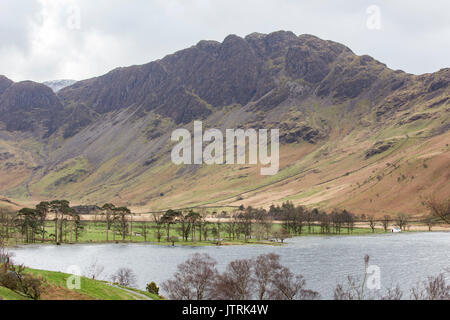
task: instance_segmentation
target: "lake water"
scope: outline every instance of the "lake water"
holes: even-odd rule
[[[418,233],[356,236],[306,237],[289,239],[284,247],[263,246],[173,247],[144,244],[106,244],[53,246],[49,245],[34,245],[11,249],[15,255],[14,261],[32,268],[66,272],[74,265],[84,270],[96,260],[106,268],[101,278],[108,280],[110,275],[123,266],[129,268],[136,272],[139,288],[144,289],[147,282],[155,281],[159,285],[164,281],[171,278],[178,265],[186,260],[193,253],[208,253],[219,262],[218,268],[221,272],[231,260],[255,257],[261,254],[276,253],[280,255],[282,263],[296,273],[303,275],[307,282],[307,287],[320,292],[323,298],[331,298],[337,283],[345,283],[347,275],[360,276],[364,269],[363,257],[367,254],[371,255],[370,264],[380,267],[382,288],[392,287],[398,284],[406,290],[428,277],[437,275],[450,267],[450,233],[440,232]]]

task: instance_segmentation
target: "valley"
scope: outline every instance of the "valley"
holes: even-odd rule
[[[450,170],[450,98],[450,69],[418,76],[392,70],[369,56],[357,56],[346,46],[309,35],[297,36],[290,32],[281,31],[268,34],[252,34],[244,38],[232,35],[222,42],[202,41],[194,46],[145,65],[116,69],[103,76],[74,83],[55,94],[47,86],[30,82],[13,83],[3,76],[0,82],[0,193],[3,206],[13,208],[36,205],[39,201],[65,198],[76,204],[102,204],[108,201],[127,206],[139,213],[175,208],[213,206],[248,206],[268,208],[271,204],[281,204],[287,200],[313,208],[329,209],[336,208],[380,216],[401,213],[419,217],[426,213],[422,201],[429,196],[448,197]],[[170,142],[171,132],[178,128],[192,129],[194,120],[203,120],[205,128],[280,129],[280,170],[276,176],[260,176],[260,165],[174,165],[170,160],[171,149],[176,144]]]

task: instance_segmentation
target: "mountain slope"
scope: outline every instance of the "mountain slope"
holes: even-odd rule
[[[418,76],[392,70],[369,56],[357,56],[346,46],[309,35],[301,35],[280,31],[268,35],[252,34],[244,38],[230,35],[223,42],[203,41],[194,46],[145,65],[116,69],[103,76],[78,82],[63,89],[55,96],[42,89],[23,88],[23,92],[32,91],[37,97],[36,103],[19,105],[13,98],[11,87],[16,86],[0,78],[0,109],[5,110],[0,119],[4,124],[0,137],[0,154],[10,154],[6,160],[0,159],[1,180],[0,191],[4,196],[25,202],[64,197],[76,202],[94,204],[108,201],[133,206],[137,211],[201,205],[245,205],[265,206],[287,200],[319,207],[344,207],[363,213],[402,212],[419,215],[423,210],[420,197],[435,193],[448,196],[450,191],[444,188],[450,177],[449,147],[450,69]],[[281,169],[278,175],[271,177],[260,176],[258,166],[174,166],[170,160],[170,134],[175,128],[184,127],[192,130],[192,120],[203,120],[206,127],[221,128],[280,128],[281,152]],[[14,112],[20,109],[31,110],[28,117],[19,120],[33,124],[28,131],[24,126],[11,126],[17,117]],[[1,94],[2,82],[8,89]],[[39,129],[42,135],[32,134]]]

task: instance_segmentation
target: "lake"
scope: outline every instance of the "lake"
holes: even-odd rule
[[[282,264],[288,267],[294,272],[303,275],[307,282],[307,287],[317,291],[325,298],[331,298],[337,283],[345,283],[347,275],[360,276],[365,268],[363,259],[366,254],[371,255],[370,264],[380,267],[382,289],[399,284],[405,291],[429,276],[436,276],[450,266],[450,232],[433,232],[431,233],[413,233],[357,236],[314,236],[294,238],[288,240],[285,246],[279,247],[255,245],[249,246],[197,247],[180,246],[174,247],[145,244],[88,244],[55,246],[49,245],[33,245],[16,248],[10,250],[15,254],[14,261],[32,268],[67,272],[71,266],[77,266],[83,271],[96,260],[105,267],[102,279],[109,280],[109,276],[121,267],[131,268],[136,274],[139,288],[144,289],[148,282],[154,281],[159,285],[164,281],[171,278],[178,265],[186,260],[193,253],[208,253],[219,262],[218,269],[223,272],[228,262],[236,259],[249,258],[268,253],[276,253],[280,255]]]

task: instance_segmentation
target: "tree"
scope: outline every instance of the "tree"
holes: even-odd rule
[[[390,220],[391,222],[391,217],[389,215],[385,215],[383,218],[382,222],[383,226],[383,227],[386,233],[388,231]]]
[[[330,217],[332,224],[335,233],[339,234],[341,233],[342,221],[342,216],[336,209],[331,212]]]
[[[24,272],[26,268],[22,265],[14,265],[10,264],[9,269],[7,273],[0,274],[0,286],[3,286],[11,290],[19,293],[25,295],[25,296],[34,300],[39,300],[41,295],[42,289],[42,279],[31,275]]]
[[[75,241],[78,242],[81,236],[85,231],[85,224],[82,222],[79,214],[75,214],[72,216],[74,220],[73,219],[74,227]]]
[[[254,279],[256,287],[256,291],[258,296],[258,300],[266,300],[271,284],[274,280],[274,276],[278,270],[282,268],[279,261],[281,256],[274,254],[268,254],[266,255],[261,255],[256,258],[254,262]]]
[[[155,224],[154,229],[155,227],[155,237],[157,238],[158,242],[160,242],[162,237],[162,233],[161,230],[164,223],[162,219],[162,215],[157,213],[154,213],[153,216],[153,220]]]
[[[16,213],[2,208],[0,208],[0,240],[2,237],[7,240],[10,239],[11,234],[11,230],[15,227],[16,221]]]
[[[42,242],[46,241],[45,240],[45,234],[46,232],[45,228],[46,224],[47,216],[50,210],[50,203],[48,202],[41,202],[36,206],[36,210],[41,222],[42,232]]]
[[[157,286],[155,282],[150,282],[152,283],[147,284],[146,288],[147,292],[157,295],[159,295],[159,290],[160,290],[158,286]]]
[[[315,291],[304,289],[306,282],[302,275],[294,275],[287,267],[283,267],[277,271],[273,277],[272,284],[273,284],[269,294],[271,299],[276,300],[313,300],[318,298],[319,294]]]
[[[206,242],[208,239],[209,234],[211,225],[211,223],[207,221],[205,221],[203,225],[203,237]],[[219,240],[219,246],[220,244],[220,238]]]
[[[195,254],[184,263],[178,266],[178,270],[175,274],[173,279],[163,283],[162,288],[168,295],[168,299],[179,300],[250,300],[256,298],[261,300],[274,299],[290,300],[295,299],[317,299],[319,296],[317,292],[305,289],[305,281],[301,275],[295,275],[288,269],[280,265],[278,255],[274,254],[261,255],[253,259],[236,260],[229,263],[226,269],[222,274],[218,273],[216,268],[217,262],[208,255],[204,254]]]
[[[274,234],[274,238],[278,240],[282,243],[284,243],[285,240],[292,237],[291,236],[290,234],[286,229],[282,228],[281,229],[281,230],[275,232]]]
[[[314,221],[314,215],[312,211],[307,211],[305,214],[305,221],[308,227],[308,233],[310,234],[312,233],[312,229]]]
[[[147,242],[148,231],[147,224],[146,222],[142,222],[141,227],[141,231],[142,235],[144,238],[144,242]]]
[[[373,216],[369,216],[368,219],[370,228],[371,228],[373,233],[375,233],[375,229],[376,225],[375,220]]]
[[[398,285],[394,288],[388,288],[386,294],[382,296],[381,295],[381,300],[401,300],[403,296],[403,293]]]
[[[362,282],[358,279],[351,276],[347,276],[347,286],[341,285],[343,284],[338,284],[334,292],[334,300],[363,300],[369,298],[365,294],[364,290],[365,288],[368,272],[369,262],[370,258],[367,254],[364,258],[365,266],[365,270]]]
[[[251,239],[252,230],[252,226],[254,215],[254,209],[250,206],[245,209],[245,211],[241,213],[238,217],[239,218],[238,222],[239,224],[240,230],[244,235],[244,240],[246,243],[250,239]]]
[[[54,212],[55,230],[55,241],[57,244],[63,242],[63,224],[64,220],[69,213],[73,211],[74,210],[70,208],[69,201],[65,200],[56,200],[51,202],[50,203],[50,209],[53,214]]]
[[[252,261],[247,259],[243,259],[241,260],[236,260],[229,263],[224,273],[217,276],[214,287],[214,299],[219,300],[251,300],[253,292],[252,269]]]
[[[102,210],[104,211],[106,223],[106,242],[110,241],[109,240],[109,231],[111,228],[112,222],[114,214],[116,208],[115,205],[111,204],[112,203],[108,203],[103,205]]]
[[[98,264],[98,260],[95,260],[88,266],[85,272],[86,277],[90,278],[94,280],[99,279],[101,275],[104,271],[104,266]]]
[[[428,226],[428,229],[431,233],[432,229],[432,228],[435,222],[434,219],[436,218],[432,215],[431,215],[427,217],[426,217],[424,221],[427,226]]]
[[[170,242],[170,227],[171,225],[176,223],[177,219],[178,219],[183,216],[182,215],[181,212],[170,209],[161,217],[161,222],[167,225],[167,242]]]
[[[167,293],[168,298],[174,300],[206,300],[212,297],[213,284],[217,276],[217,262],[207,254],[197,254],[192,255],[185,263],[179,265],[175,274],[173,280],[169,280],[163,283],[162,287],[163,291]]]
[[[35,209],[24,208],[19,211],[16,220],[16,225],[19,229],[21,233],[24,238],[24,242],[29,243],[35,243],[35,236],[40,229],[40,220]]]
[[[421,284],[419,284],[415,287],[411,289],[411,299],[416,300],[450,300],[450,285],[446,283],[446,278],[445,280],[444,274],[441,274],[436,277],[429,277],[427,281],[425,281]]]
[[[435,216],[437,218],[448,224],[450,224],[450,197],[443,199],[439,199],[434,196],[430,196],[425,202],[425,206],[430,210],[431,214]]]
[[[115,217],[114,218],[115,224],[117,228],[122,236],[122,241],[125,241],[126,236],[128,233],[128,216],[132,215],[131,214],[131,211],[126,207],[119,207],[114,210]]]
[[[228,238],[233,241],[236,237],[238,219],[237,219],[236,215],[233,215],[230,221],[224,225],[225,232],[228,234]]]
[[[347,228],[349,234],[354,231],[353,230],[355,222],[354,221],[355,219],[354,214],[351,213],[346,210],[343,210],[342,213],[343,220]]]
[[[122,286],[128,287],[132,287],[136,285],[136,278],[135,274],[131,269],[127,268],[120,268],[116,273],[111,276],[111,280],[115,283],[117,283]]]
[[[172,244],[173,248],[175,245],[175,243],[179,241],[179,238],[176,236],[171,236],[169,240]]]
[[[67,216],[66,223],[68,219],[69,222],[70,220],[70,243],[73,243],[73,234],[75,234],[75,241],[78,242],[78,240],[84,230],[84,225],[81,220],[80,216],[75,210],[71,209],[67,212]]]
[[[194,242],[195,240],[195,234],[196,226],[197,222],[201,219],[201,217],[200,213],[196,212],[195,212],[192,210],[190,210],[186,216],[186,218],[190,225],[191,233],[191,241]]]
[[[404,214],[398,214],[396,220],[397,225],[401,230],[406,231],[406,230],[408,223],[408,217]]]
[[[0,238],[0,274],[2,274],[7,273],[10,267],[13,263],[12,259],[12,255],[11,253],[7,251],[5,244],[2,238]]]
[[[330,233],[330,217],[325,213],[327,212],[321,212],[318,217],[320,222],[321,234]]]
[[[191,232],[191,225],[186,215],[181,215],[179,219],[178,228],[177,228],[180,235],[183,241],[188,241],[188,238]]]

